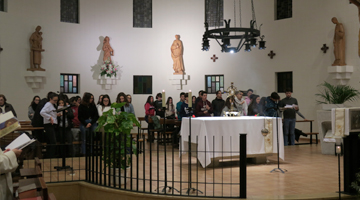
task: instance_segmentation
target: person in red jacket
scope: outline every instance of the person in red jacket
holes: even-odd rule
[[[155,116],[155,111],[154,100],[153,96],[149,96],[144,106],[145,110],[145,120],[148,124],[148,131],[149,135],[148,136],[148,140],[149,142],[153,142],[154,140],[154,136],[152,131],[150,134],[149,130],[154,129],[153,123],[149,123],[149,118],[153,116]]]
[[[213,109],[211,104],[207,99],[207,93],[208,92],[204,91],[202,93],[202,99],[199,101],[197,103],[195,108],[196,116],[211,116],[212,112],[213,114]]]

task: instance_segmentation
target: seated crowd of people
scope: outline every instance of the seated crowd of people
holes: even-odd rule
[[[86,152],[85,143],[86,139],[85,134],[87,129],[93,131],[97,126],[97,120],[105,112],[110,110],[111,102],[109,95],[105,94],[99,96],[97,103],[95,104],[94,97],[91,93],[85,92],[82,98],[79,96],[74,96],[69,99],[67,95],[62,93],[58,94],[53,92],[49,92],[46,98],[41,99],[39,96],[34,96],[28,109],[28,116],[34,127],[44,127],[46,134],[43,134],[43,130],[39,130],[33,131],[33,136],[40,142],[45,142],[50,145],[47,151],[47,157],[53,157],[56,153],[56,149],[55,145],[58,140],[64,141],[68,144],[72,144],[73,140],[72,130],[75,128],[80,131],[81,145],[81,153],[83,156]],[[249,89],[245,97],[243,91],[236,91],[234,95],[228,96],[225,101],[222,97],[223,91],[216,91],[216,98],[210,102],[207,98],[207,91],[200,90],[197,96],[188,97],[188,93],[181,92],[179,102],[175,103],[172,97],[167,97],[165,111],[162,107],[162,93],[157,93],[155,101],[153,96],[148,96],[144,105],[145,113],[145,119],[148,123],[149,118],[154,116],[165,117],[169,119],[176,119],[181,121],[183,117],[196,116],[196,117],[217,116],[224,116],[229,112],[235,112],[243,116],[264,116],[277,117],[279,108],[286,106],[285,102],[280,101],[280,96],[274,91],[269,97],[261,97],[253,93],[253,89]],[[116,98],[116,103],[125,103],[120,112],[124,111],[135,115],[135,113],[131,95],[120,92]],[[6,102],[6,97],[0,93],[0,113],[5,113],[11,110],[16,117],[16,112],[12,105]],[[56,110],[65,106],[71,106],[71,109],[65,109],[65,116],[61,116],[63,112],[56,112]],[[65,129],[66,133],[63,140],[60,133]],[[295,112],[305,119],[305,117],[298,112],[298,107],[296,107]],[[192,105],[189,109],[189,98],[191,98]],[[153,128],[150,123],[148,128]],[[287,90],[290,94],[291,98],[291,91]],[[174,131],[179,133],[179,130]]]

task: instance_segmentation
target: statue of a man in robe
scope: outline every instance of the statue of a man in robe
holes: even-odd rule
[[[104,62],[108,60],[109,61],[111,62],[111,56],[115,55],[114,54],[114,52],[112,48],[113,47],[111,47],[109,42],[110,40],[108,36],[107,36],[104,38],[102,50],[104,51],[104,55],[103,60]]]
[[[345,60],[345,32],[342,23],[339,23],[336,17],[333,17],[332,20],[333,23],[337,25],[335,27],[334,40],[333,38],[334,50],[335,60],[332,66],[344,66],[346,65]]]
[[[175,72],[172,74],[184,74],[183,54],[183,45],[181,40],[180,39],[180,35],[175,35],[176,41],[175,39],[171,47],[171,56],[173,60],[173,68]]]
[[[40,32],[41,28],[41,26],[37,26],[35,31],[31,36],[29,40],[30,42],[30,69],[27,70],[30,71],[45,71],[45,69],[41,68],[41,52],[46,50],[42,49],[42,40],[43,40],[42,36],[42,32]]]

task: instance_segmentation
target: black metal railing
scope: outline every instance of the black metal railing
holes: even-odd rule
[[[192,145],[183,141],[177,149],[170,135],[160,131],[155,138],[155,142],[148,142],[138,134],[132,137],[121,134],[109,133],[105,133],[87,134],[85,165],[85,181],[95,184],[112,188],[143,193],[186,196],[240,198],[246,198],[246,134],[239,134],[239,138],[234,138],[221,136],[221,142],[215,141],[215,137],[212,138],[212,147],[208,149],[205,143],[205,151],[200,151],[194,146],[191,150],[191,146],[198,145],[203,142],[208,138],[193,137]],[[207,158],[211,157],[212,161],[210,164],[205,161],[205,166],[200,165],[197,158],[201,156]],[[239,141],[240,146],[232,147],[231,145],[234,139]],[[230,146],[224,146],[230,143]],[[190,137],[188,141],[192,141]]]

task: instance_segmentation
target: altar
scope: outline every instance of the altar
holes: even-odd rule
[[[247,156],[256,155],[261,155],[265,156],[273,153],[277,153],[277,137],[276,118],[272,117],[241,116],[243,117],[199,117],[191,119],[191,139],[192,147],[191,151],[192,155],[197,155],[197,159],[203,167],[208,166],[213,158],[221,158],[239,155],[239,134],[243,133],[247,134]],[[188,152],[189,136],[189,118],[183,118],[181,127],[180,156]],[[278,118],[279,144],[279,157],[284,161],[284,147],[282,121],[281,118]],[[263,136],[261,130],[265,128],[266,124],[269,129],[269,134],[267,138]]]

